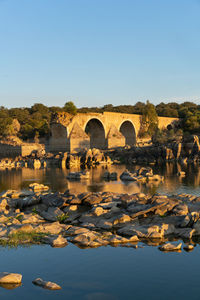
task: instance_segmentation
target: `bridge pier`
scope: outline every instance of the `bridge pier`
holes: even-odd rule
[[[118,131],[116,127],[113,125],[112,125],[108,133],[107,138],[107,147],[108,149],[120,147],[124,147],[125,145],[125,138],[122,133]]]

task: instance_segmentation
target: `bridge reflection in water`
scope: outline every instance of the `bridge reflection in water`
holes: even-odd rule
[[[102,191],[107,191],[121,193],[129,193],[129,194],[141,192],[152,194],[156,192],[173,193],[182,192],[196,194],[200,194],[200,168],[196,165],[189,165],[183,168],[178,164],[168,163],[161,166],[153,166],[154,173],[164,175],[165,179],[163,183],[159,184],[153,183],[149,183],[143,184],[135,182],[122,182],[119,178],[120,174],[126,169],[126,165],[112,165],[107,168],[103,166],[96,167],[89,170],[90,174],[90,178],[88,180],[76,181],[70,181],[65,177],[71,172],[80,171],[80,169],[69,169],[51,168],[36,170],[27,168],[7,170],[0,170],[0,191],[10,189],[21,190],[28,189],[29,184],[33,182],[43,183],[49,186],[52,191],[58,191],[63,192],[69,188],[71,192],[77,194],[82,192],[91,191],[95,192]],[[118,176],[118,181],[106,181],[102,178],[105,171],[113,172],[117,172]],[[181,177],[177,176],[177,172],[181,170],[186,171],[186,177]],[[128,169],[132,172],[140,166],[135,166]]]

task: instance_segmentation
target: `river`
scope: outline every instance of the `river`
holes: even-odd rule
[[[15,272],[23,275],[22,286],[9,290],[2,287],[0,293],[2,299],[68,299],[102,300],[123,299],[198,299],[200,290],[199,279],[200,270],[199,245],[196,246],[192,252],[170,253],[159,252],[158,248],[139,243],[141,247],[137,249],[124,247],[102,247],[95,249],[80,249],[72,244],[60,249],[43,246],[20,247],[16,249],[0,248],[0,259],[1,271]],[[120,181],[103,181],[102,176],[106,169],[101,166],[90,170],[91,179],[80,182],[67,180],[66,175],[70,171],[56,168],[39,170],[25,169],[0,171],[0,190],[11,189],[21,190],[26,189],[31,182],[37,182],[49,185],[52,191],[64,191],[68,188],[74,193],[80,193],[86,191],[112,191],[122,193],[130,193],[143,192],[152,194],[156,192],[169,194],[178,193],[200,194],[200,170],[197,166],[191,165],[181,169],[187,172],[183,179],[176,175],[181,166],[174,164],[166,164],[161,167],[153,166],[154,172],[165,176],[164,183],[155,185],[139,184],[134,182],[124,183]],[[62,290],[56,291],[48,291],[33,285],[32,280],[38,277],[56,282],[62,286]],[[115,171],[119,176],[127,167],[123,165],[109,166],[109,171]],[[132,170],[139,166],[133,166]]]

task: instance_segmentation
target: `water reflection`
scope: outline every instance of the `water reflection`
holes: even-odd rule
[[[121,174],[126,168],[133,172],[141,166],[112,165],[108,167],[102,166],[98,166],[89,170],[90,174],[90,178],[88,180],[76,181],[70,181],[65,177],[71,172],[81,171],[78,167],[70,170],[58,168],[51,168],[36,170],[27,168],[7,170],[0,170],[0,191],[11,189],[21,190],[28,189],[29,184],[33,182],[43,183],[41,184],[49,185],[52,191],[58,191],[63,192],[69,188],[72,193],[79,193],[89,191],[97,192],[100,191],[108,191],[120,193],[134,193],[141,192],[153,194],[156,192],[167,193],[173,193],[182,192],[194,194],[198,194],[200,191],[200,166],[193,164],[186,166],[182,166],[177,163],[168,163],[160,166],[153,166],[154,173],[157,174],[163,175],[165,179],[163,183],[151,182],[144,184],[136,182],[122,182],[119,178]],[[102,178],[105,171],[116,172],[118,176],[118,181],[106,181]],[[181,177],[176,174],[181,171],[187,172],[185,177]]]
[[[0,287],[8,290],[11,290],[21,286],[21,283],[19,284],[6,283],[2,283],[1,282]]]

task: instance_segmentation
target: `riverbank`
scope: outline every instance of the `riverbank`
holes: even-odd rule
[[[0,158],[0,169],[7,169],[27,167],[37,169],[55,166],[63,168],[71,168],[75,167],[88,168],[98,165],[122,164],[123,163],[131,165],[136,164],[161,164],[165,162],[178,162],[183,165],[186,165],[191,163],[200,164],[200,148],[199,137],[195,135],[192,135],[179,141],[169,141],[165,143],[161,143],[155,142],[148,145],[130,147],[130,146],[116,148],[108,150],[101,150],[95,148],[74,153],[65,152],[53,153],[47,152],[46,154],[44,147],[39,147],[39,144],[35,144],[35,151],[33,146],[33,149],[28,155],[16,156],[15,158],[9,157],[9,152],[7,153],[8,157]]]

